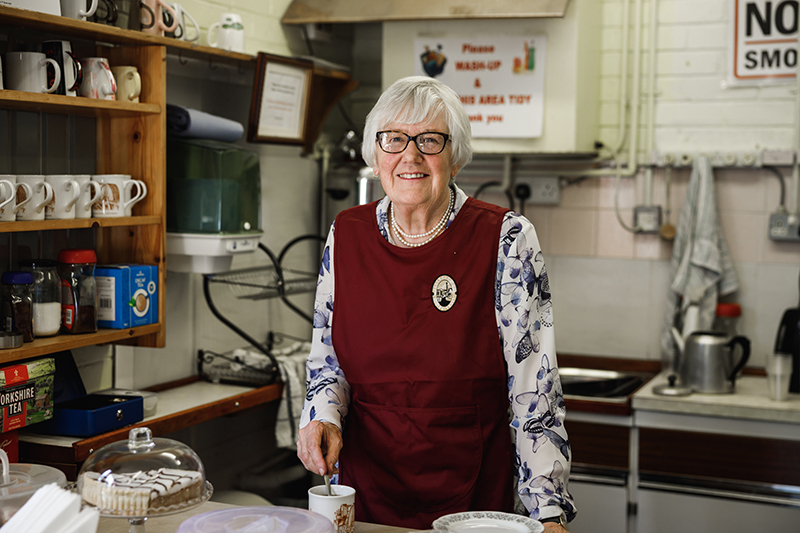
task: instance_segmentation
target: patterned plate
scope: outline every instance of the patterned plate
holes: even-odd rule
[[[434,529],[455,533],[540,533],[544,532],[544,527],[540,522],[525,516],[499,512],[465,512],[443,516],[433,522]]]

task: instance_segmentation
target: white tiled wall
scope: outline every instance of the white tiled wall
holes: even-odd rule
[[[626,232],[617,221],[614,210],[615,178],[589,179],[562,191],[562,201],[558,207],[535,208],[527,213],[538,228],[553,286],[558,351],[568,353],[660,359],[658,339],[669,280],[670,244],[656,236],[636,235]],[[794,121],[793,86],[725,88],[729,34],[728,20],[731,1],[723,0],[659,0],[658,16],[656,128],[655,141],[657,151],[690,154],[784,148],[791,147]],[[782,310],[799,305],[800,244],[772,242],[767,235],[769,214],[779,205],[779,181],[765,170],[728,168],[714,171],[720,220],[736,266],[742,290],[731,298],[744,306],[739,329],[753,341],[752,365],[761,366],[772,349]],[[618,137],[618,111],[622,8],[620,0],[603,0],[600,140],[611,145]],[[666,170],[656,169],[653,190],[654,203],[671,207],[671,222],[676,225],[689,178],[688,168],[672,170],[669,199],[666,195]],[[631,226],[633,205],[644,203],[642,174],[633,179],[623,179],[618,193],[622,220]],[[645,77],[642,89],[646,94],[647,53],[642,62]],[[650,1],[644,0],[644,21],[648,21]],[[787,179],[788,186],[789,167],[780,168]],[[642,41],[649,42],[646,23]]]

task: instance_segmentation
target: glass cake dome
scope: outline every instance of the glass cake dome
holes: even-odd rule
[[[111,443],[94,452],[85,462],[80,471],[77,481],[77,489],[84,503],[96,507],[103,516],[136,518],[175,513],[199,504],[209,499],[214,489],[206,479],[204,466],[196,453],[183,443],[168,438],[153,438],[151,429],[144,427],[130,429],[128,440]]]

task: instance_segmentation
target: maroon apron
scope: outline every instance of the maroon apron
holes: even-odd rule
[[[352,390],[352,399],[344,430],[344,445],[340,458],[341,483],[356,487],[356,520],[419,529],[430,528],[433,520],[446,514],[471,510],[513,511],[514,454],[508,424],[508,395],[506,369],[494,311],[495,280],[500,230],[505,209],[469,198],[445,233],[428,245],[410,250],[390,245],[378,231],[374,203],[341,212],[335,225],[335,297],[332,339],[339,361]]]

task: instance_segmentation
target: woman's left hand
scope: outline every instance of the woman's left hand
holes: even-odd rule
[[[568,533],[568,531],[559,524],[555,522],[544,522],[544,533]]]

